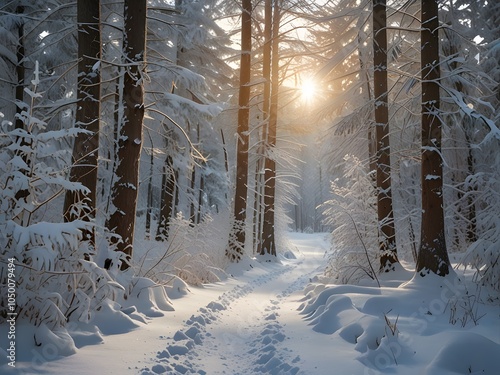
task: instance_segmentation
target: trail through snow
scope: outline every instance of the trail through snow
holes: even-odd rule
[[[300,368],[303,361],[303,351],[289,344],[296,342],[289,339],[296,333],[295,324],[306,325],[299,317],[297,310],[300,304],[300,295],[294,295],[295,292],[301,291],[310,280],[324,265],[324,256],[327,244],[316,235],[316,241],[301,244],[298,238],[293,242],[300,246],[297,259],[283,259],[282,264],[276,263],[253,264],[250,271],[240,276],[236,285],[202,307],[186,321],[181,328],[165,340],[165,347],[150,359],[151,363],[140,370],[141,375],[169,373],[230,374],[251,374],[256,373],[279,374],[293,374],[306,373]],[[310,328],[305,328],[305,333],[315,334]]]
[[[248,260],[230,266],[229,273],[235,276],[218,283],[192,288],[190,293],[173,301],[175,309],[160,317],[139,319],[132,329],[114,315],[109,315],[103,332],[104,344],[91,341],[77,349],[77,353],[68,357],[58,356],[54,345],[32,350],[27,344],[34,340],[30,335],[19,336],[18,345],[24,349],[15,369],[0,367],[0,373],[12,374],[83,375],[91,374],[114,375],[177,375],[181,374],[234,375],[266,374],[275,375],[321,375],[330,374],[353,375],[389,374],[412,375],[456,375],[468,373],[487,375],[497,375],[500,367],[500,317],[497,305],[474,302],[479,300],[479,294],[467,294],[475,288],[469,277],[413,277],[414,272],[402,269],[390,275],[380,275],[381,288],[371,285],[324,285],[315,278],[324,269],[326,252],[329,246],[325,235],[288,233],[297,259],[280,258],[280,263]]]

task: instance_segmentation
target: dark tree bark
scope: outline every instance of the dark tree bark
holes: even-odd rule
[[[25,10],[23,6],[16,6],[16,13],[18,16],[18,42],[16,50],[16,55],[17,59],[16,70],[17,82],[15,88],[15,97],[17,105],[16,106],[16,112],[17,116],[15,122],[15,129],[24,129],[25,127],[22,114],[23,110],[25,82],[25,71],[24,60],[25,56],[24,35],[24,25],[25,21],[22,15]],[[15,195],[15,200],[27,199],[30,194],[29,189],[23,188],[17,191]],[[17,142],[23,147],[32,148],[32,140],[28,137],[24,137],[18,136]],[[28,155],[18,150],[16,154],[21,157],[24,162],[28,165],[33,162]],[[27,173],[26,171],[22,173]]]
[[[173,212],[175,189],[175,176],[172,156],[168,155],[166,159],[166,163],[162,177],[161,202],[158,227],[156,237],[156,241],[167,241],[169,233],[168,228],[168,224]]]
[[[398,263],[395,232],[391,188],[391,167],[389,133],[388,95],[387,62],[386,0],[373,0],[373,29],[374,67],[374,110],[376,134],[376,174],[378,223],[380,258],[380,272],[387,272],[394,269],[394,265]]]
[[[263,233],[263,228],[265,176],[262,172],[265,168],[265,156],[268,134],[269,114],[271,90],[271,60],[272,38],[272,0],[265,0],[264,7],[264,38],[262,68],[262,74],[264,79],[263,92],[262,113],[263,125],[260,134],[260,138],[261,142],[258,151],[258,158],[256,164],[254,204],[254,251],[258,254],[262,253]]]
[[[24,102],[25,75],[24,56],[25,58],[24,37],[24,20],[20,17],[24,12],[24,6],[18,6],[15,13],[19,15],[18,28],[18,43],[16,51],[17,59],[16,71],[17,79],[17,83],[15,89],[15,97],[16,101],[20,103]],[[15,127],[20,129],[24,128],[24,124],[22,118],[18,117],[15,122]],[[20,115],[22,110],[22,106],[17,106],[16,111],[17,114]]]
[[[116,179],[112,189],[112,200],[116,209],[111,215],[107,223],[107,228],[121,237],[121,241],[115,242],[116,250],[124,253],[126,258],[121,265],[122,270],[127,269],[132,255],[139,179],[139,161],[142,143],[142,125],[144,114],[144,96],[142,78],[142,72],[145,59],[146,37],[146,20],[147,0],[124,0],[124,49],[125,62],[128,66],[126,73],[125,71],[122,103],[124,110],[123,122],[119,124],[118,141],[118,164],[116,170]]]
[[[98,64],[101,58],[100,13],[100,0],[79,0],[77,4],[78,46],[78,76],[76,126],[91,133],[81,133],[77,135],[74,142],[71,171],[69,177],[70,181],[79,182],[90,190],[84,198],[79,191],[67,191],[65,196],[64,211],[64,218],[66,222],[78,219],[89,221],[94,221],[96,212],[97,168],[99,141],[100,93],[100,76]],[[91,246],[95,248],[95,232],[93,229],[84,234]],[[74,205],[81,204],[85,197],[87,210],[83,212],[73,209]]]
[[[197,223],[196,222],[196,209],[195,205],[196,201],[195,195],[196,197],[196,165],[193,163],[192,165],[190,181],[190,188],[188,189],[191,202],[190,203],[190,211],[189,220],[192,226]]]
[[[145,238],[147,239],[151,238],[151,224],[153,213],[152,214],[153,198],[153,185],[154,163],[154,147],[153,140],[149,131],[147,133],[151,145],[149,165],[150,170],[149,171],[147,191],[147,205],[145,215],[146,215],[145,230]]]
[[[265,163],[265,178],[264,201],[264,207],[263,226],[261,254],[267,254],[276,255],[275,232],[275,199],[276,177],[276,164],[274,158],[273,151],[276,145],[277,120],[278,110],[279,70],[279,35],[280,13],[280,4],[279,0],[275,0],[274,4],[272,26],[272,44],[271,67],[271,91],[269,111],[269,116],[267,140],[267,149]]]
[[[205,180],[203,174],[202,175],[200,170],[200,175],[199,180],[200,178],[198,193],[198,204],[197,217],[196,219],[198,224],[201,223],[202,217],[202,213],[203,201],[205,185]]]
[[[439,81],[440,77],[439,58],[439,25],[437,0],[421,0],[422,21],[421,38],[422,100],[422,163],[421,168],[422,204],[421,242],[417,259],[416,272],[423,276],[431,272],[440,276],[444,276],[450,273],[450,263],[446,246],[443,203],[443,164],[441,153],[442,121],[440,115],[440,104]]]
[[[230,260],[237,263],[243,255],[245,243],[245,228],[247,201],[248,161],[248,146],[249,138],[248,134],[249,116],[250,84],[252,36],[251,25],[252,4],[251,0],[242,0],[242,20],[241,43],[240,82],[239,95],[238,128],[236,182],[234,208],[234,218],[232,232],[226,253]]]

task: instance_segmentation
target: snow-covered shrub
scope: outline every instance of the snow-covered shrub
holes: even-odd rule
[[[226,210],[214,215],[205,215],[199,224],[194,224],[180,213],[176,217],[171,219],[169,225],[169,243],[158,242],[147,251],[135,262],[136,274],[142,276],[150,278],[160,284],[169,283],[177,277],[192,285],[199,285],[219,281],[227,264],[227,259],[225,255],[225,250],[228,240],[227,235],[230,218],[229,211]]]
[[[399,161],[399,173],[393,173],[393,200],[395,219],[396,239],[398,250],[398,259],[410,262],[416,262],[419,243],[420,239],[421,221],[421,197],[420,174],[420,163],[409,158]]]
[[[462,265],[471,267],[476,270],[476,279],[481,285],[493,288],[497,293],[500,292],[500,219],[499,215],[500,205],[500,155],[496,154],[495,160],[491,165],[491,171],[488,173],[481,172],[467,177],[466,183],[468,185],[469,190],[476,192],[475,202],[476,206],[476,223],[478,239],[469,246],[462,259]],[[491,300],[500,301],[498,295]]]
[[[345,163],[344,170],[345,184],[342,185],[338,179],[331,183],[331,193],[333,198],[325,203],[325,221],[327,225],[332,225],[334,229],[332,233],[332,250],[325,273],[326,276],[342,283],[354,283],[365,277],[375,278],[373,265],[377,264],[378,247],[377,230],[376,197],[371,177],[367,172],[367,168],[357,157],[347,154],[344,158]]]
[[[57,329],[70,321],[88,322],[92,314],[104,299],[111,297],[121,287],[113,281],[106,271],[93,263],[91,249],[83,239],[82,232],[90,230],[93,224],[79,220],[63,223],[62,215],[56,216],[49,208],[64,191],[73,190],[85,196],[88,191],[83,185],[66,181],[66,171],[58,167],[65,154],[60,144],[80,131],[75,129],[47,131],[45,122],[37,118],[35,101],[42,96],[36,90],[39,81],[37,68],[31,89],[24,89],[31,99],[31,104],[22,104],[22,110],[18,117],[23,123],[23,128],[14,128],[12,122],[6,121],[2,123],[0,135],[2,146],[0,150],[0,254],[2,259],[12,259],[15,268],[16,296],[15,307],[16,319],[26,319],[36,326],[44,324],[51,329]],[[4,287],[8,281],[8,265],[3,261],[0,265],[0,282]],[[0,305],[0,320],[4,320],[10,310],[4,293]],[[87,209],[84,202],[71,208],[78,211]],[[49,215],[43,215],[47,211],[51,211]]]

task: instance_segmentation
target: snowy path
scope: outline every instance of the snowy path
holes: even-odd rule
[[[295,319],[302,326],[307,325],[298,317],[299,295],[291,298],[293,293],[302,289],[324,264],[325,243],[317,235],[313,243],[300,245],[298,238],[294,241],[301,253],[300,258],[293,260],[286,260],[281,264],[269,264],[259,265],[259,269],[252,270],[238,279],[238,284],[194,313],[175,334],[167,339],[165,347],[157,352],[149,365],[143,367],[139,372],[143,375],[167,373],[238,374],[266,373],[271,374],[299,374],[306,373],[301,367],[303,351],[291,348],[288,343],[295,330],[291,322]],[[313,333],[308,327],[306,332]]]
[[[308,289],[307,298],[303,293],[311,278],[320,272],[325,264],[325,251],[329,246],[323,235],[289,234],[297,259],[285,259],[280,263],[240,263],[232,268],[236,277],[199,288],[192,288],[189,294],[174,301],[175,311],[166,312],[164,316],[151,319],[131,331],[125,327],[122,334],[103,334],[105,343],[82,346],[75,355],[35,363],[22,363],[23,367],[8,374],[79,375],[97,374],[110,375],[177,375],[181,374],[236,375],[268,374],[273,375],[361,375],[382,374],[413,375],[474,374],[497,375],[500,367],[500,318],[497,305],[479,305],[473,314],[480,318],[480,324],[469,323],[464,329],[449,322],[451,316],[445,307],[467,287],[456,278],[444,279],[428,278],[410,282],[401,287],[385,286],[378,288],[370,286],[350,285],[327,286],[319,284]],[[389,285],[397,285],[412,278],[413,272],[400,270],[398,284],[393,273],[385,282]],[[388,333],[391,322],[397,322],[397,335]],[[457,309],[457,314],[467,314],[471,311]],[[108,321],[111,327],[121,322]],[[19,342],[32,340],[28,336]],[[298,310],[302,304],[302,315]]]
[[[350,348],[340,347],[333,336],[315,332],[304,318],[297,310],[304,296],[302,291],[312,277],[321,271],[325,264],[325,251],[329,246],[323,235],[317,234],[310,235],[290,233],[289,237],[298,259],[284,259],[281,264],[253,262],[244,273],[240,262],[235,268],[235,277],[199,288],[193,287],[188,295],[173,301],[175,310],[153,319],[134,330],[121,334],[104,335],[104,344],[82,346],[75,355],[39,364],[34,372],[29,370],[21,374],[74,375],[101,374],[106,375],[148,375],[159,374],[172,375],[187,374],[230,375],[271,374],[322,375],[334,373],[345,375],[363,374],[364,367],[355,359],[358,353]]]

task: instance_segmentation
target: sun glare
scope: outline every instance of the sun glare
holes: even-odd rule
[[[312,100],[316,94],[316,86],[314,81],[308,79],[303,81],[301,87],[300,87],[302,99],[307,102]]]

